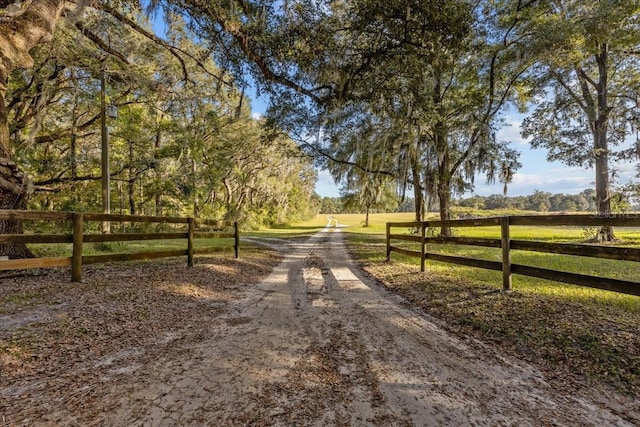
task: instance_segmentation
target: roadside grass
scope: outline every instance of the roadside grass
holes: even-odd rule
[[[387,287],[442,321],[454,332],[496,344],[505,352],[527,360],[547,372],[550,378],[566,386],[607,386],[635,396],[640,396],[640,312],[640,297],[632,296],[517,275],[513,276],[513,292],[501,293],[501,273],[493,271],[443,263],[427,261],[427,272],[420,273],[419,259],[392,253],[391,262],[386,263],[385,221],[403,222],[397,216],[381,216],[370,221],[373,226],[366,228],[356,225],[344,229],[350,250],[363,268]],[[520,251],[513,251],[512,262],[546,268],[636,281],[640,280],[640,263]],[[584,243],[586,233],[578,227],[513,227],[512,239]],[[500,249],[452,245],[429,245],[427,251],[500,261]],[[457,236],[498,238],[500,230],[496,227],[456,229]],[[640,230],[616,229],[619,245],[640,247]],[[416,244],[394,241],[393,245],[416,249]],[[411,230],[398,228],[393,233],[409,234]]]

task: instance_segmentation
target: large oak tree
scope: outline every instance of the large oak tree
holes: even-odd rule
[[[536,35],[530,49],[537,62],[536,70],[539,96],[545,98],[523,123],[523,136],[531,138],[532,146],[547,148],[549,160],[559,160],[569,165],[594,167],[597,214],[607,217],[612,211],[611,200],[612,163],[624,150],[616,152],[615,147],[624,145],[626,136],[630,133],[637,104],[640,67],[638,60],[640,52],[640,2],[636,0],[602,0],[594,2],[572,0],[538,1],[530,11],[529,25],[524,29]],[[603,227],[598,237],[601,241],[614,240],[612,227]],[[626,154],[638,151],[627,149]]]

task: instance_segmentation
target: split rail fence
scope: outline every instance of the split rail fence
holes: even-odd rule
[[[633,248],[586,244],[556,243],[511,239],[511,226],[572,226],[595,227],[607,226],[620,227],[640,227],[640,214],[621,214],[602,217],[595,215],[556,215],[534,216],[512,216],[443,221],[405,222],[386,223],[386,252],[388,262],[393,252],[421,259],[421,271],[425,271],[425,260],[430,260],[498,271],[502,271],[503,290],[512,290],[512,274],[516,274],[566,283],[640,296],[640,282],[635,282],[547,269],[511,263],[511,254],[513,250],[529,251],[597,258],[640,262],[640,249]],[[449,244],[501,248],[502,256],[501,262],[426,252],[429,244]],[[501,238],[437,237],[427,237],[427,229],[443,226],[458,227],[475,227],[500,226]],[[392,240],[420,243],[420,251],[392,246]],[[416,230],[419,235],[392,234],[391,229],[401,227]]]
[[[235,257],[239,256],[240,237],[237,222],[231,222],[192,218],[124,215],[89,213],[18,210],[0,210],[0,220],[39,221],[54,221],[71,222],[72,234],[0,234],[0,244],[72,243],[72,257],[52,257],[21,259],[0,260],[0,270],[11,270],[71,266],[71,281],[82,281],[82,265],[121,261],[154,259],[167,257],[186,256],[188,265],[192,267],[194,255],[212,253],[228,250],[224,247],[194,248],[194,240],[200,238],[214,239],[223,238],[233,238]],[[187,239],[186,249],[95,255],[83,255],[83,243],[91,243]],[[92,222],[166,224],[186,224],[186,231],[131,233],[90,234],[85,231],[85,224]],[[234,228],[232,233],[221,232],[222,228]]]

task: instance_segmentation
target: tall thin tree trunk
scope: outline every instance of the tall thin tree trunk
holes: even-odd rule
[[[199,200],[197,186],[197,163],[195,159],[192,159],[191,165],[192,167],[192,177],[193,199],[193,213],[194,217],[199,217]]]
[[[106,115],[106,87],[104,62],[100,80],[100,101],[101,145],[101,176],[102,198],[102,213],[106,214],[110,214],[110,179],[109,162],[110,158],[109,149],[109,130],[107,126]],[[109,221],[102,221],[102,234],[110,234],[110,230],[111,226]]]
[[[135,188],[135,172],[133,164],[134,151],[133,150],[133,143],[130,139],[129,144],[129,157],[128,180],[129,210],[131,215],[136,215],[136,207],[134,194]]]
[[[135,191],[135,184],[134,180],[130,179],[127,181],[128,191],[128,195],[129,213],[132,215],[136,215]]]
[[[159,152],[161,144],[162,136],[159,122],[157,125],[156,135],[154,145],[155,153],[154,157],[155,163],[155,208],[156,216],[162,216],[162,207],[161,184],[161,178],[162,174],[160,161],[158,157]]]
[[[119,206],[119,214],[123,216],[125,209],[125,199],[123,185],[122,181],[118,181],[117,183],[117,187]]]
[[[78,100],[79,86],[76,79],[75,70],[71,67],[71,79],[74,89],[72,112],[72,126],[70,140],[70,154],[71,184],[71,189],[72,199],[74,210],[79,202],[78,197],[76,178],[77,178],[77,125],[78,119],[77,114]]]
[[[368,204],[366,207],[366,212],[364,228],[369,227],[369,214],[370,208]]]
[[[425,203],[422,183],[420,177],[421,166],[419,160],[419,154],[418,149],[410,151],[409,155],[410,167],[412,176],[414,195],[414,200],[415,218],[417,222],[422,222],[425,218]]]
[[[414,196],[415,215],[415,219],[418,223],[424,221],[425,216],[424,207],[425,206],[422,186],[420,183],[420,174],[418,168],[412,165],[411,169],[412,173]]]
[[[597,118],[593,127],[593,131],[595,159],[595,166],[596,202],[599,216],[606,218],[611,214],[610,180],[609,165],[609,153],[607,136],[609,111],[607,90],[608,86],[608,74],[607,70],[608,54],[608,45],[604,43],[600,45],[600,52],[596,56],[596,61],[598,65],[599,75],[599,80],[597,86],[597,99],[598,107]],[[613,241],[615,238],[613,227],[608,226],[600,228],[597,238],[598,241]]]

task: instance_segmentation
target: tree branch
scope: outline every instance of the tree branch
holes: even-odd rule
[[[114,49],[105,43],[102,39],[92,32],[85,27],[83,23],[79,21],[75,23],[75,27],[80,30],[82,34],[94,43],[102,50],[119,59],[124,63],[128,65],[130,64],[129,59],[122,53]]]
[[[218,80],[219,83],[222,83],[229,87],[233,87],[233,84],[224,80],[224,78],[209,71],[203,63],[193,55],[178,47],[171,45],[159,37],[143,28],[137,23],[124,15],[117,10],[105,4],[104,4],[99,7],[119,21],[127,25],[140,34],[157,44],[168,50],[180,63],[185,81],[188,81],[188,68],[182,55],[189,58],[195,62],[204,72]]]
[[[346,165],[354,167],[364,172],[374,174],[378,174],[395,177],[394,173],[390,171],[382,170],[371,169],[360,164],[356,162],[352,162],[347,160],[341,160],[322,150],[316,146],[312,144],[308,143],[304,143],[300,145],[301,148],[306,147],[326,158],[338,164]]]

